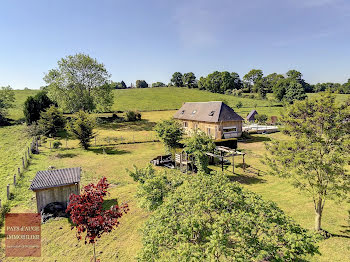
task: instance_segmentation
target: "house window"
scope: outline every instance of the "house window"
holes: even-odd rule
[[[223,130],[225,132],[237,132],[237,127],[236,126],[232,126],[230,127],[224,127]]]
[[[194,129],[197,130],[198,128],[198,124],[194,124]]]
[[[209,116],[213,116],[215,112],[216,111],[211,111],[209,114]]]
[[[183,127],[186,128],[188,127],[188,123],[187,122],[183,122]]]
[[[185,110],[183,110],[182,109],[181,114],[184,114]]]
[[[211,128],[207,128],[207,135],[210,136],[211,134]]]

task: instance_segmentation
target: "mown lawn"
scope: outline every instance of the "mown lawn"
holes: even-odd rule
[[[285,180],[269,175],[266,166],[261,162],[265,152],[264,142],[268,142],[272,139],[285,139],[285,136],[280,133],[265,135],[254,135],[253,142],[238,143],[238,149],[246,153],[245,161],[249,166],[245,173],[241,167],[235,167],[235,174],[232,173],[232,166],[225,166],[225,173],[234,181],[239,181],[247,188],[263,196],[263,198],[276,202],[280,208],[295,220],[299,224],[308,229],[313,230],[314,224],[314,211],[312,199],[299,190],[293,187]],[[325,205],[322,223],[323,228],[333,234],[340,235],[343,237],[334,237],[320,242],[320,251],[323,255],[309,258],[310,261],[350,261],[350,226],[348,214],[348,210],[350,210],[350,204],[345,202],[337,202],[328,200]],[[235,157],[235,165],[242,163],[242,157]],[[221,170],[221,167],[215,165],[214,170]]]
[[[142,112],[143,121],[135,123],[123,123],[109,124],[98,128],[97,145],[86,151],[79,148],[77,140],[68,140],[62,139],[62,148],[57,150],[49,150],[49,141],[41,147],[41,154],[35,156],[15,191],[16,196],[12,203],[12,212],[36,212],[35,194],[28,190],[31,181],[38,170],[44,170],[51,166],[58,168],[79,166],[83,168],[82,185],[92,182],[97,182],[102,176],[106,176],[111,183],[109,200],[128,203],[130,207],[130,212],[122,218],[120,227],[108,235],[103,236],[97,245],[98,256],[103,261],[135,261],[135,256],[142,246],[141,237],[139,230],[150,214],[139,207],[135,198],[137,184],[126,173],[126,168],[131,169],[134,164],[142,168],[154,157],[164,153],[164,148],[160,142],[152,142],[133,144],[120,144],[120,142],[139,142],[152,140],[155,136],[152,128],[158,120],[170,118],[175,111],[164,111]],[[263,142],[272,139],[283,139],[280,133],[257,136],[251,143],[239,143],[239,148],[247,153],[246,162],[252,167],[248,168],[256,174],[259,170],[259,175],[248,172],[244,173],[242,169],[236,167],[236,173],[232,174],[232,167],[227,167],[226,174],[233,180],[241,182],[244,186],[261,195],[266,199],[274,201],[289,215],[305,228],[312,229],[314,216],[313,208],[311,200],[292,187],[287,181],[268,175],[266,167],[260,162],[265,150]],[[132,109],[147,110],[177,108],[185,101],[199,101],[217,100],[224,97],[231,106],[236,104],[236,97],[209,93],[204,91],[192,90],[177,88],[153,88],[155,89],[116,90],[116,104],[114,110],[128,110]],[[11,261],[89,261],[92,255],[92,247],[76,240],[75,231],[71,231],[68,219],[56,219],[42,225],[42,257],[38,259],[6,259]],[[20,162],[26,146],[29,141],[23,133],[24,126],[0,127],[0,156],[0,194],[5,194],[6,184],[12,182],[12,176]],[[347,212],[350,208],[349,204],[327,201],[323,221],[323,227],[330,232],[336,234],[350,236]],[[350,254],[350,238],[340,237],[333,237],[320,243],[321,256],[310,258],[311,261],[346,261]],[[278,107],[265,107],[269,101],[262,101],[261,108],[257,107],[258,112],[265,112],[269,115],[277,114]],[[244,107],[236,111],[242,115],[250,111],[250,107]],[[244,106],[252,106],[253,100],[248,99],[243,102]],[[17,110],[9,114],[20,116],[17,105]],[[24,100],[25,90],[19,97]],[[0,261],[4,258],[0,248]],[[242,161],[237,157],[236,164]],[[101,145],[106,149],[104,155]],[[219,166],[212,169],[220,170]]]
[[[91,182],[96,183],[101,177],[106,176],[111,185],[110,194],[107,198],[111,203],[117,201],[120,203],[125,202],[129,204],[130,212],[121,219],[121,226],[110,234],[103,236],[97,245],[98,257],[103,261],[112,261],[116,260],[125,261],[133,261],[136,254],[141,247],[141,240],[139,232],[140,227],[144,223],[148,216],[147,212],[139,207],[135,198],[136,184],[129,176],[126,171],[126,168],[132,169],[134,164],[140,167],[144,166],[155,156],[163,153],[163,146],[159,143],[146,143],[144,144],[132,144],[115,146],[107,148],[105,154],[98,148],[92,147],[88,152],[79,148],[52,150],[51,152],[47,144],[42,148],[42,153],[35,157],[19,187],[16,191],[16,198],[13,202],[17,205],[12,208],[11,212],[36,212],[35,195],[28,189],[30,181],[38,170],[45,170],[50,165],[59,168],[80,166],[83,170],[82,179],[81,184],[85,185]],[[71,226],[67,219],[63,219],[52,220],[42,225],[42,257],[39,259],[12,259],[8,258],[7,261],[89,261],[92,255],[92,246],[84,245],[83,241],[78,241],[75,236],[75,231],[71,230]]]
[[[24,117],[23,110],[23,105],[28,96],[33,96],[39,92],[39,90],[15,90],[15,100],[14,107],[9,110],[9,115],[8,117],[12,119],[17,120]]]
[[[17,168],[20,167],[22,171],[22,161],[21,157],[23,157],[27,147],[30,143],[31,139],[27,137],[24,131],[26,127],[23,125],[15,125],[17,126],[0,127],[0,200],[1,198],[4,202],[6,198],[6,187],[8,183],[12,189],[13,184],[13,175],[18,173]]]

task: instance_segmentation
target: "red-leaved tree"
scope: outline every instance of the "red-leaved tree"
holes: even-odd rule
[[[70,214],[71,220],[76,225],[71,228],[77,227],[77,233],[76,233],[78,240],[82,239],[82,234],[85,233],[85,244],[89,243],[93,244],[94,250],[94,261],[96,261],[95,242],[101,237],[103,233],[108,233],[110,232],[119,225],[118,219],[129,210],[127,203],[121,206],[115,205],[108,210],[104,210],[103,207],[104,197],[108,194],[107,190],[109,186],[107,180],[104,176],[96,185],[91,183],[84,187],[80,195],[71,194],[69,204],[66,211]]]

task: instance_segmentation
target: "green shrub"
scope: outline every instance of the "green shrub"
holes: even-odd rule
[[[138,121],[141,120],[141,113],[137,111],[127,111],[125,116],[125,120],[128,122]]]
[[[243,107],[243,104],[240,100],[236,105],[237,108],[239,109]]]
[[[57,149],[63,144],[59,141],[54,141],[53,144],[53,148],[56,149]]]
[[[90,141],[97,135],[94,131],[95,125],[95,119],[92,117],[87,113],[83,111],[79,111],[76,115],[74,119],[68,124],[68,132],[78,139],[80,144],[85,150],[89,148],[90,144]]]
[[[65,120],[63,116],[63,112],[53,105],[52,105],[45,111],[41,112],[39,122],[38,120],[39,127],[43,132],[44,135],[53,137],[57,135],[57,133],[63,129],[65,125]]]
[[[0,210],[0,228],[4,225],[5,215],[10,212],[10,207],[9,203],[5,203],[5,205],[4,203]]]
[[[264,124],[267,122],[268,118],[269,117],[265,114],[256,114],[255,116],[255,120],[257,123]]]

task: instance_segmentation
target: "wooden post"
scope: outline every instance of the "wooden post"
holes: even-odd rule
[[[8,184],[7,187],[7,198],[9,201],[10,197],[10,184]]]
[[[36,141],[36,152],[39,153],[39,150],[38,141]]]
[[[28,146],[27,149],[28,156],[30,159],[31,155],[30,157],[30,151]]]
[[[22,175],[21,174],[20,167],[18,167],[18,176]]]
[[[22,163],[23,171],[25,168],[25,164],[23,156],[22,158]]]
[[[180,164],[179,162],[180,166],[180,170],[182,173],[182,152],[180,155]]]
[[[224,169],[224,163],[223,159],[224,161],[223,156],[223,152],[221,151],[220,150],[221,154],[220,152],[221,158],[221,162],[222,172]]]
[[[245,155],[243,153],[243,169],[245,173],[245,161],[244,157]]]
[[[232,155],[232,169],[233,167],[232,171],[233,169],[233,175],[234,173],[235,168],[234,163],[234,152]]]
[[[16,174],[14,174],[13,181],[15,187],[16,185]]]

